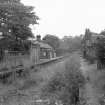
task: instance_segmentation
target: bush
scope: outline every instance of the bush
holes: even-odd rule
[[[48,95],[56,93],[57,91],[61,90],[61,88],[65,85],[64,80],[64,79],[61,73],[57,72],[58,73],[54,73],[56,74],[48,81],[47,85],[43,86],[45,87],[43,88],[42,89],[44,96],[50,94]]]
[[[69,60],[65,62],[65,69],[64,71],[59,73],[60,72],[54,73],[56,74],[52,77],[44,88],[42,88],[42,96],[50,97],[56,100],[60,100],[63,102],[61,103],[68,104],[77,104],[77,103],[79,100],[79,88],[84,85],[84,78],[81,73],[80,68],[80,61],[78,56],[74,55],[69,59]]]
[[[80,87],[84,85],[85,81],[83,80],[85,80],[83,76],[82,75],[80,68],[81,64],[80,66],[80,57],[79,59],[78,55],[75,54],[74,56],[73,54],[72,58],[71,56],[69,60],[65,62],[65,76],[69,83],[73,82],[73,84],[79,86]],[[70,81],[70,82],[69,82],[69,81]]]

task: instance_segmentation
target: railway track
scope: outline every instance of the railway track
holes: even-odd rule
[[[21,75],[25,70],[25,68],[21,65],[16,66],[18,67],[11,68],[11,70],[3,70],[5,71],[1,70],[0,73],[0,80],[6,79],[7,78],[11,76],[13,76],[13,77],[17,75]],[[28,68],[30,71],[30,69],[34,69],[38,67],[40,68],[49,66],[56,63],[60,62],[66,59],[67,58],[69,58],[67,57],[71,55],[67,55],[65,56],[57,57],[47,61],[43,62],[33,65]]]

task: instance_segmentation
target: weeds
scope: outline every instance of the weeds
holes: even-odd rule
[[[62,101],[62,103],[64,103],[68,105],[71,104],[76,104],[79,100],[79,88],[84,85],[85,81],[84,82],[84,78],[81,73],[80,68],[80,62],[79,57],[74,55],[75,56],[70,57],[70,59],[65,62],[65,70],[64,68],[63,72],[56,72],[54,76],[48,81],[47,85],[44,86],[44,88],[42,88],[42,96],[51,97],[53,99],[63,100]]]

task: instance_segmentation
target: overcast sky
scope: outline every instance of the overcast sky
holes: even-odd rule
[[[99,32],[104,29],[105,29],[105,0],[22,0],[24,4],[29,5],[35,6],[35,10],[36,14],[40,17],[39,25],[35,27],[33,27],[33,32],[36,34],[40,34],[43,36],[46,34],[51,34],[55,35],[55,34],[60,37],[62,37],[66,35],[70,35],[73,36],[77,35],[84,34],[85,30],[85,28],[91,28],[89,29],[95,32]]]

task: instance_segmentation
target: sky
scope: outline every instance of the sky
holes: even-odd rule
[[[99,33],[100,32],[105,29],[105,0],[22,0],[22,2],[26,5],[30,5],[35,7],[34,11],[36,12],[36,15],[38,15],[40,19],[39,21],[39,25],[36,25],[32,27],[32,30],[35,35],[40,34],[42,37],[46,35],[47,34],[55,35],[61,38],[64,36],[74,36],[82,34],[84,34],[86,28],[89,28],[91,31]]]

